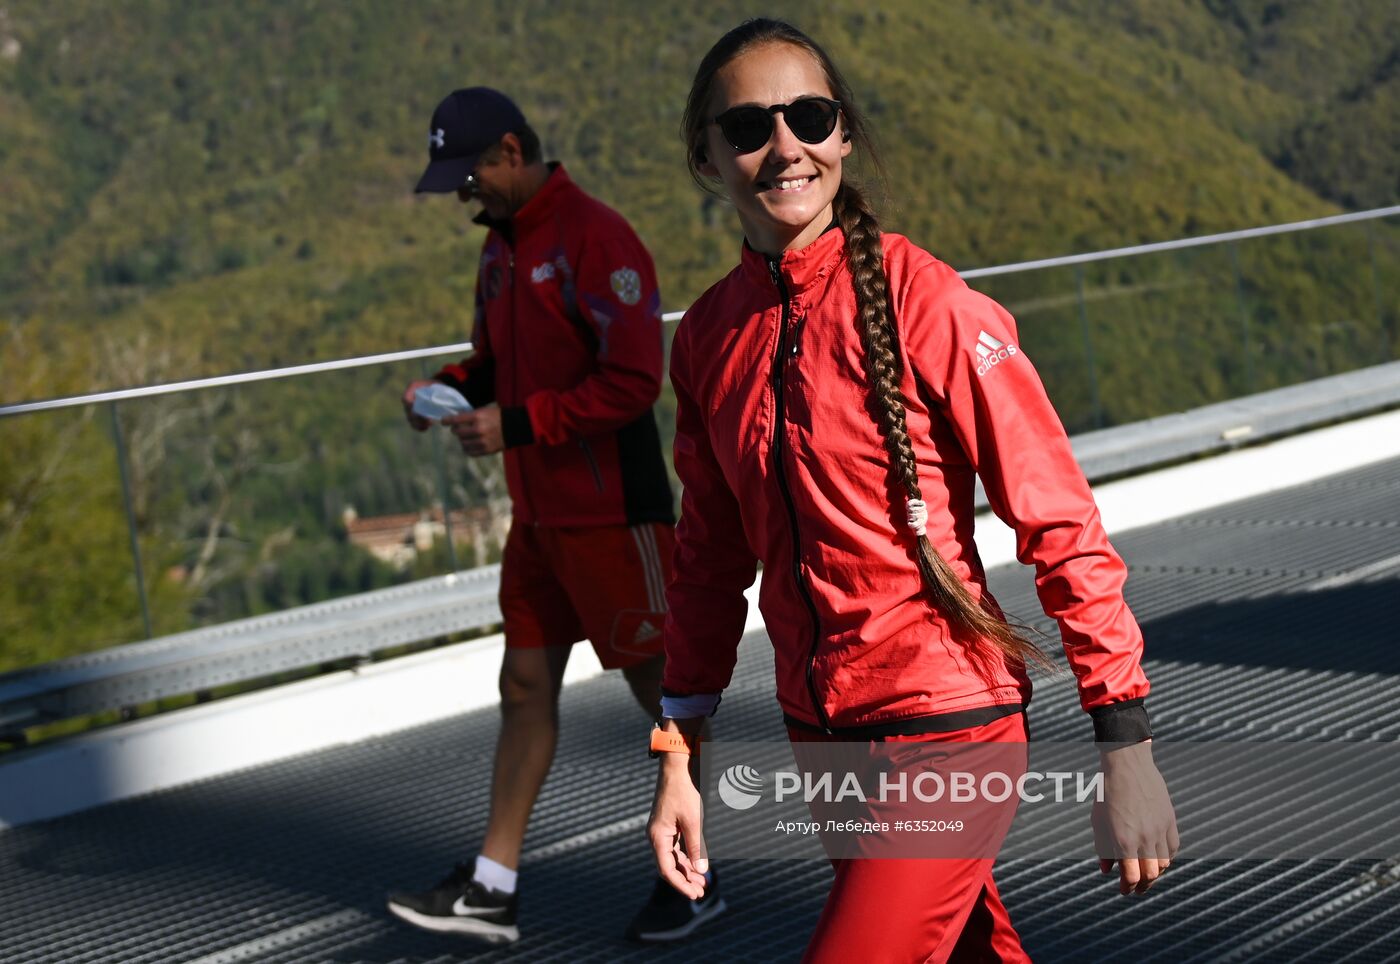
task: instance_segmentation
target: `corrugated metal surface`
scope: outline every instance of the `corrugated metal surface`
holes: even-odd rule
[[[426,884],[472,852],[483,822],[495,719],[488,711],[0,834],[0,962],[442,962],[460,960],[795,960],[818,912],[830,875],[825,863],[730,861],[720,866],[729,914],[679,948],[634,948],[619,936],[651,881],[641,828],[649,801],[651,766],[639,749],[646,725],[620,680],[609,676],[566,691],[560,751],[527,841],[520,944],[503,951],[419,933],[383,913],[382,894],[389,887]],[[1116,541],[1134,568],[1128,595],[1148,634],[1153,720],[1163,740],[1274,739],[1395,740],[1400,731],[1400,559],[1400,486],[1400,463],[1391,462],[1126,535]],[[1029,951],[1037,961],[1400,961],[1400,872],[1376,862],[1186,860],[1145,899],[1122,899],[1086,859],[1020,859],[999,864],[998,882]],[[751,639],[719,720],[719,736],[731,739],[780,739],[767,644]],[[1083,739],[1090,731],[1067,679],[1040,681],[1031,720],[1036,739]],[[1045,629],[1027,575],[1017,568],[992,575],[998,597],[1014,612]]]
[[[463,573],[456,573],[93,652],[0,675],[0,733],[46,721],[99,712],[303,668],[348,657],[364,657],[386,648],[497,624],[502,619],[497,601],[499,565],[490,565]]]

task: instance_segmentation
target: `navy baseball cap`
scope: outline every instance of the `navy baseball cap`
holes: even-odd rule
[[[499,142],[506,133],[516,132],[526,126],[525,118],[517,106],[505,94],[488,87],[473,87],[453,91],[438,105],[433,115],[429,132],[430,163],[415,188],[415,192],[453,192],[463,185],[467,176],[474,170],[482,153]]]

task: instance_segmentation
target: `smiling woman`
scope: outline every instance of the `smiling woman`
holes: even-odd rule
[[[864,124],[852,105],[843,111],[833,86],[845,87],[839,76],[833,85],[815,56],[793,56],[791,45],[773,42],[754,46],[715,69],[703,98],[694,98],[687,106],[685,125],[693,173],[705,188],[719,178],[736,208],[746,237],[755,250],[771,255],[806,246],[831,223],[833,201],[842,183],[842,160],[852,152],[852,136],[859,131],[864,142]]]
[[[675,468],[685,488],[667,603],[664,730],[694,737],[730,681],[747,612],[743,593],[765,563],[760,603],[775,652],[778,698],[794,745],[836,741],[1025,744],[1030,663],[1048,662],[992,599],[973,537],[974,480],[980,475],[993,509],[1016,530],[1022,560],[1035,563],[1041,604],[1056,620],[1098,742],[1128,745],[1105,750],[1104,775],[1116,851],[1101,854],[1105,871],[1119,863],[1121,892],[1145,891],[1170,862],[1178,844],[1169,799],[1151,758],[1141,634],[1121,595],[1127,569],[1108,541],[1065,434],[1005,309],[964,285],[953,269],[899,235],[885,234],[844,164],[855,151],[879,169],[855,95],[823,49],[788,23],[753,19],[725,35],[699,64],[682,125],[692,177],[734,204],[746,237],[740,264],[688,310],[673,341],[671,377],[677,401]],[[992,878],[993,849],[945,860],[841,859],[806,961],[1027,960]],[[662,876],[694,900],[709,887],[700,798],[680,753],[664,752],[649,831]]]

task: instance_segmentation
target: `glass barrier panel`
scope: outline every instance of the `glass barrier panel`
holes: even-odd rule
[[[0,673],[146,637],[108,405],[94,406],[0,418],[0,591]],[[153,601],[152,614],[157,633],[179,623],[183,594],[162,591]],[[156,547],[143,542],[142,551],[154,551]]]
[[[500,457],[468,458],[445,428],[417,434],[406,425],[399,400],[408,382],[426,377],[452,357],[361,368],[0,419],[0,671],[141,639],[148,631],[133,556],[117,442],[123,452],[151,632],[162,635],[499,561],[511,507]],[[1069,432],[1128,423],[1400,358],[1400,219],[1390,219],[970,281],[1017,318],[1020,346],[1034,362]],[[674,394],[666,383],[655,410],[669,469],[674,433]],[[668,323],[664,333],[668,347],[677,323]],[[35,396],[39,389],[16,386],[21,395]]]
[[[1368,258],[1372,268],[1370,281],[1378,327],[1388,361],[1400,359],[1400,218],[1388,218],[1368,222]]]
[[[143,399],[126,403],[121,415],[134,451],[146,453],[132,464],[143,538],[154,546],[144,561],[148,587],[178,587],[189,600],[185,628],[213,624],[352,594],[498,560],[509,513],[499,456],[468,460],[446,429],[436,426],[421,434],[410,429],[399,401],[406,385],[439,367],[436,363],[403,362]]]
[[[1115,426],[1225,400],[1248,391],[1250,364],[1227,251],[1209,246],[1084,264],[1084,299],[1090,337],[1095,347],[1105,426]]]
[[[1390,358],[1389,337],[1377,317],[1375,289],[1366,224],[1345,224],[1316,230],[1256,238],[1240,244],[1239,255],[1243,296],[1255,352],[1258,391],[1299,383],[1380,363]]]
[[[1033,362],[1067,430],[1073,433],[1099,428],[1100,420],[1095,362],[1100,347],[1085,340],[1075,268],[1054,268],[1022,273],[971,279],[969,285],[997,301],[1010,312],[1017,322],[1019,345]]]

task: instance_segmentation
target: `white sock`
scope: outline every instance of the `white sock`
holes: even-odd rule
[[[479,854],[476,858],[473,879],[488,889],[511,895],[516,891],[518,872]]]

